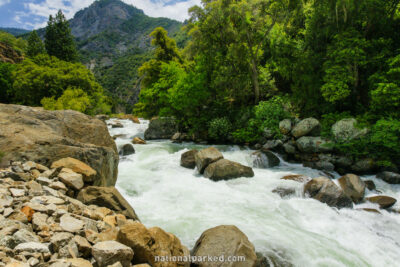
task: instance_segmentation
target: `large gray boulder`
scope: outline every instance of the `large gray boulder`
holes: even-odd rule
[[[363,137],[364,136],[368,133],[368,129],[366,128],[360,129],[356,127],[357,121],[356,119],[352,118],[346,118],[348,119],[343,119],[335,123],[332,127],[332,133],[336,140],[342,142],[350,141],[354,139]]]
[[[110,186],[115,185],[118,172],[118,163],[119,159],[116,146],[108,131],[107,126],[100,120],[76,111],[67,110],[57,111],[47,111],[42,108],[13,105],[0,104],[0,130],[2,138],[0,138],[0,151],[4,152],[4,156],[1,163],[6,166],[10,160],[17,161],[23,161],[27,159],[49,167],[51,163],[60,159],[69,157],[77,159],[83,162],[95,170],[96,174],[93,180],[93,185]]]
[[[195,160],[196,166],[199,172],[202,174],[208,165],[221,159],[223,159],[223,156],[221,152],[217,149],[213,147],[209,147],[209,148],[204,149],[195,154]]]
[[[332,207],[343,208],[348,207],[352,207],[352,200],[344,192],[341,188],[337,186],[334,182],[329,179],[325,177],[319,177],[313,179],[306,184],[304,188],[304,193],[309,196]]]
[[[296,140],[296,144],[299,151],[306,153],[312,153],[329,152],[333,150],[333,145],[329,140],[319,137],[314,137],[304,136]]]
[[[223,255],[224,259],[234,256],[237,257],[244,257],[245,261],[227,262],[222,266],[220,261],[210,262],[200,262],[195,266],[204,267],[215,267],[219,266],[234,267],[256,267],[257,258],[254,246],[248,239],[246,235],[235,226],[231,225],[222,225],[206,230],[197,241],[192,251],[192,255],[198,257],[217,257],[218,259]]]
[[[358,203],[362,201],[364,197],[366,185],[365,184],[360,178],[359,176],[352,174],[347,174],[338,179],[338,180],[340,187],[343,189],[344,193],[352,199],[354,203]]]
[[[280,160],[273,152],[269,151],[265,150],[267,151],[257,151],[253,153],[252,152],[253,163],[253,167],[258,168],[271,168],[279,165],[280,164]]]
[[[171,139],[173,135],[177,132],[178,127],[175,119],[170,117],[161,117],[159,118],[155,118],[150,121],[148,129],[145,131],[144,136],[146,140],[163,139]]]
[[[279,124],[279,128],[281,133],[285,135],[289,134],[292,129],[292,123],[290,119],[286,119],[282,120]]]
[[[400,184],[400,174],[392,172],[385,171],[380,173],[376,175],[376,177],[381,179],[390,184]]]
[[[223,180],[227,180],[242,177],[253,177],[254,175],[252,168],[242,165],[242,164],[225,159],[221,159],[217,161],[208,165],[204,172],[204,176],[212,180],[216,181]]]
[[[195,148],[194,150],[192,150],[185,152],[181,155],[180,166],[191,169],[193,169],[196,167],[195,156],[198,152]]]
[[[308,118],[301,121],[293,128],[291,132],[294,137],[298,138],[304,136],[316,136],[320,135],[321,130],[321,126],[319,121],[317,119],[313,118]]]

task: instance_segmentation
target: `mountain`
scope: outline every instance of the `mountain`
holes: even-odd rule
[[[146,15],[140,10],[119,0],[97,0],[90,6],[76,13],[73,19],[69,20],[72,33],[76,38],[79,51],[82,56],[82,60],[95,74],[106,90],[113,98],[117,107],[116,112],[130,112],[137,99],[140,89],[140,84],[137,69],[142,63],[150,58],[152,48],[150,42],[149,34],[157,27],[162,26],[168,31],[170,35],[175,35],[180,29],[183,23],[166,18],[153,18]]]
[[[23,29],[15,28],[1,28],[0,26],[0,31],[3,31],[11,34],[15,36],[17,36],[28,33],[29,32],[31,31]]]

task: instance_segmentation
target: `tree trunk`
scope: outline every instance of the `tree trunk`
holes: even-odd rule
[[[253,85],[254,95],[254,101],[256,105],[259,103],[260,97],[260,93],[258,77],[258,73],[257,64],[255,60],[253,58],[251,61],[251,72]]]

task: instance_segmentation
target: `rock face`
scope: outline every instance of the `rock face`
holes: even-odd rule
[[[115,241],[103,241],[105,242],[100,242],[94,245],[92,249],[92,253],[99,267],[106,267],[110,265],[114,264],[118,262],[124,267],[131,267],[131,261],[133,257],[133,250],[129,247]]]
[[[319,177],[313,179],[306,184],[304,188],[304,192],[313,198],[330,206],[340,208],[348,207],[352,207],[352,200],[346,195],[342,189],[329,179],[325,177]]]
[[[344,193],[352,199],[354,203],[359,203],[364,197],[366,185],[365,184],[360,178],[359,176],[352,174],[347,174],[338,179],[340,187],[343,189]]]
[[[123,145],[119,153],[121,154],[119,155],[125,156],[130,155],[135,153],[135,150],[132,144],[127,144]]]
[[[0,62],[11,63],[13,64],[21,62],[24,58],[23,56],[8,45],[2,42],[0,42]]]
[[[223,157],[222,153],[215,148],[214,147],[211,147],[204,149],[195,154],[195,160],[196,166],[199,172],[202,174],[208,165],[221,159],[223,159]]]
[[[335,123],[332,127],[332,133],[336,140],[342,142],[348,141],[365,136],[368,132],[368,128],[360,129],[356,127],[357,121],[357,120],[353,118],[349,118],[347,119],[343,119]]]
[[[95,205],[105,207],[123,214],[129,218],[136,220],[139,220],[134,210],[118,191],[115,187],[104,187],[90,186],[81,190],[78,195],[77,199],[87,205]]]
[[[365,198],[370,202],[378,204],[381,207],[379,208],[386,209],[392,207],[396,202],[397,200],[391,197],[387,196],[374,196],[372,197]]]
[[[144,136],[146,140],[163,139],[171,139],[171,138],[177,131],[177,126],[176,122],[174,118],[166,117],[162,117],[160,118],[152,119],[149,124],[148,128],[145,132]]]
[[[114,185],[117,177],[118,155],[116,146],[109,134],[106,126],[103,122],[99,120],[75,111],[68,110],[64,111],[47,111],[41,108],[28,107],[24,106],[0,104],[0,116],[2,137],[0,140],[0,150],[5,153],[2,162],[4,166],[9,160],[17,161],[27,158],[43,165],[48,166],[53,162],[63,158],[69,157],[77,159],[92,167],[96,172],[93,185],[110,186]]]
[[[191,169],[193,169],[196,167],[195,156],[198,152],[196,149],[185,152],[181,155],[180,166]]]
[[[296,140],[297,148],[302,152],[306,153],[310,153],[327,152],[332,151],[332,144],[327,140],[320,137],[312,137],[304,136]]]
[[[189,263],[177,262],[179,263],[157,261],[157,257],[188,256],[189,252],[187,248],[182,245],[177,237],[172,234],[168,233],[157,227],[147,229],[144,225],[139,222],[131,222],[133,223],[128,223],[120,227],[120,231],[118,232],[117,241],[133,249],[134,255],[133,264],[138,264],[147,263],[154,267],[189,266]]]
[[[204,172],[204,176],[210,179],[215,181],[226,180],[242,177],[253,177],[254,175],[252,168],[243,165],[226,159],[221,159],[217,161],[208,165]]]
[[[298,138],[304,136],[317,136],[319,135],[321,130],[321,126],[318,120],[314,118],[308,118],[301,121],[293,128],[292,132],[291,132],[294,137]]]
[[[257,151],[253,153],[252,152],[253,163],[253,167],[258,168],[271,168],[279,165],[280,164],[280,160],[275,154],[270,151],[266,150],[267,151]]]
[[[383,172],[379,173],[376,177],[381,179],[390,184],[400,184],[400,174],[392,172],[384,171],[386,172]]]
[[[199,257],[204,256],[219,257],[223,254],[225,259],[230,256],[240,257],[241,256],[245,257],[245,261],[230,262],[223,265],[219,262],[199,262],[197,266],[202,267],[215,267],[219,266],[240,267],[255,267],[256,265],[257,258],[253,244],[248,239],[246,235],[235,226],[229,225],[222,225],[206,230],[197,241],[192,251],[193,256]]]

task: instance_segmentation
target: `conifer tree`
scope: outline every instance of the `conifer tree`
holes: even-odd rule
[[[28,39],[27,56],[32,57],[33,57],[39,54],[44,54],[46,51],[43,43],[38,34],[36,30],[35,30],[31,32]]]

